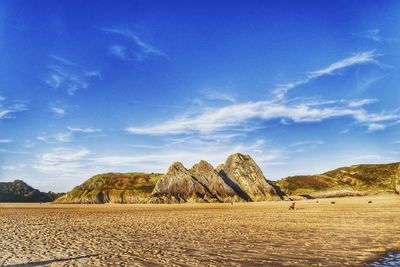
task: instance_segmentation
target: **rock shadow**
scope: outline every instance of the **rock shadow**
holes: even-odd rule
[[[252,202],[252,200],[248,194],[242,190],[240,186],[227,176],[227,175],[222,169],[219,173],[219,174],[225,183],[234,190],[234,191],[239,197],[248,202]]]

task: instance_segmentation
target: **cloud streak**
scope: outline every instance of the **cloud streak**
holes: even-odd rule
[[[101,31],[121,36],[128,39],[133,42],[134,46],[133,48],[136,52],[136,59],[140,60],[150,55],[160,56],[161,57],[168,58],[167,54],[161,50],[151,45],[143,40],[135,33],[127,29],[109,28],[100,28]],[[129,49],[121,45],[112,45],[109,49],[110,53],[119,58],[123,60],[130,60],[129,53]]]
[[[0,105],[0,120],[3,119],[10,119],[14,118],[13,114],[16,113],[22,112],[27,110],[26,106],[23,104],[12,104],[14,105],[4,106]]]
[[[47,77],[43,80],[46,84],[56,90],[61,89],[66,91],[68,95],[74,96],[77,91],[83,89],[87,89],[94,78],[100,78],[101,76],[100,72],[96,71],[83,71],[79,65],[68,60],[54,55],[50,55],[50,57],[53,61],[51,65],[48,66],[48,72]]]
[[[95,133],[102,132],[102,129],[92,128],[85,128],[73,127],[67,126],[67,129],[72,132],[87,133]]]
[[[327,75],[332,75],[336,72],[343,69],[356,65],[371,63],[377,63],[376,58],[377,56],[374,50],[370,51],[360,52],[352,56],[333,63],[326,67],[315,71],[309,72],[307,76],[303,79],[297,81],[284,84],[278,86],[273,92],[275,96],[278,100],[282,100],[284,98],[288,91],[297,87],[308,83],[317,78]]]
[[[306,103],[291,105],[283,104],[270,101],[260,101],[229,105],[221,108],[207,109],[203,112],[197,115],[174,119],[160,124],[144,127],[130,127],[125,130],[132,134],[155,135],[180,134],[198,133],[205,134],[226,130],[233,129],[252,120],[270,121],[276,119],[285,119],[296,123],[309,122],[320,122],[328,119],[342,117],[351,117],[357,122],[367,126],[373,123],[392,121],[400,118],[399,114],[373,113],[369,113],[365,110],[361,108],[353,108],[346,105],[336,106],[316,106]]]

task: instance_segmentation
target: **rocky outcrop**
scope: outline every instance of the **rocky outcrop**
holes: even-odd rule
[[[278,199],[282,197],[279,191],[271,181],[267,181],[260,168],[250,156],[237,153],[230,156],[223,165],[218,167],[220,175],[226,179],[230,179],[233,183],[232,187],[237,187],[248,201],[261,201]]]
[[[240,197],[226,182],[213,167],[212,165],[202,159],[201,161],[193,166],[190,171],[198,180],[201,183],[208,188],[213,195],[217,197],[219,201],[224,202],[229,202],[233,201],[236,202],[241,201],[245,201],[246,199]]]
[[[214,169],[212,165],[203,160],[193,166],[191,169],[187,170],[181,163],[177,162],[170,166],[167,173],[159,180],[152,194],[152,198],[151,202],[173,203],[174,202],[227,202],[250,201],[259,201],[279,199],[279,194],[271,182],[266,180],[261,170],[249,155],[235,154],[228,158],[226,162]]]
[[[150,202],[172,203],[193,202],[220,202],[218,196],[212,193],[208,186],[207,179],[214,179],[210,177],[205,178],[200,176],[200,178],[195,176],[183,166],[183,164],[179,162],[175,162],[169,167],[168,171],[157,183],[153,191],[152,195],[153,199]]]

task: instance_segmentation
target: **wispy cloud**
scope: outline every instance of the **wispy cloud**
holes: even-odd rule
[[[284,84],[279,85],[274,91],[274,95],[279,99],[283,99],[288,91],[302,85],[306,84],[315,79],[327,75],[331,75],[338,71],[349,67],[355,65],[370,63],[377,63],[376,59],[377,55],[376,55],[375,51],[366,51],[364,52],[360,52],[350,57],[343,59],[332,64],[324,68],[315,71],[309,72],[307,76],[300,80]]]
[[[228,93],[216,90],[208,89],[206,89],[201,92],[203,95],[205,99],[210,100],[226,101],[228,102],[235,103],[236,101],[235,97],[232,95]]]
[[[0,105],[0,119],[10,119],[15,118],[13,115],[13,114],[28,110],[25,104],[12,104],[10,105]]]
[[[54,89],[61,89],[66,91],[71,96],[75,94],[79,90],[88,88],[93,78],[97,78],[101,77],[99,72],[95,71],[86,71],[82,70],[82,67],[66,59],[53,55],[49,57],[54,60],[48,67],[49,71],[47,77],[43,80],[46,84]]]
[[[236,129],[244,129],[251,123],[278,119],[284,124],[308,122],[318,122],[332,118],[345,117],[350,117],[354,119],[356,123],[368,127],[369,131],[373,131],[385,127],[394,121],[400,118],[399,112],[386,113],[388,112],[374,113],[368,112],[363,106],[375,103],[377,99],[345,100],[303,99],[295,101],[295,99],[284,99],[288,90],[322,76],[335,74],[338,71],[357,64],[377,63],[375,51],[367,51],[358,53],[352,56],[336,62],[324,68],[311,72],[302,80],[279,86],[275,93],[276,98],[270,101],[261,101],[242,103],[235,103],[218,108],[208,107],[203,107],[195,113],[186,114],[171,120],[153,125],[138,127],[130,127],[126,128],[127,132],[132,134],[153,135],[183,134],[200,133],[201,135]]]
[[[79,65],[75,63],[59,56],[53,55],[49,55],[49,57],[58,61],[66,65],[75,66]]]
[[[85,128],[73,127],[67,126],[67,129],[72,132],[89,133],[93,133],[102,132],[102,129],[92,128]]]
[[[56,148],[50,151],[36,155],[36,159],[32,167],[37,170],[43,173],[56,174],[60,176],[73,175],[77,175],[80,171],[86,174],[85,169],[87,166],[85,159],[90,155],[90,151],[85,148]]]
[[[62,117],[64,116],[66,112],[65,109],[64,109],[60,107],[50,107],[51,111],[53,111],[57,116]]]
[[[113,45],[108,48],[110,54],[122,60],[129,60],[131,59],[128,55],[129,52],[126,47],[125,47],[121,45]]]
[[[205,146],[202,144],[189,146],[185,145],[181,146],[176,146],[166,150],[161,148],[150,153],[147,151],[143,153],[117,154],[111,154],[101,155],[91,151],[84,147],[70,148],[63,147],[52,149],[46,152],[37,154],[33,163],[33,166],[37,171],[48,174],[52,174],[56,173],[58,176],[78,178],[82,180],[100,172],[107,172],[115,170],[126,171],[164,172],[173,161],[182,161],[188,168],[202,159],[206,159],[215,166],[223,162],[230,154],[238,152],[249,154],[250,153],[260,165],[269,164],[279,164],[285,159],[281,152],[277,150],[270,150],[266,151],[264,147],[265,141],[260,139],[251,143],[225,144],[217,144],[213,146]]]
[[[149,44],[139,37],[139,35],[127,29],[111,28],[100,28],[101,31],[122,36],[133,42],[134,45],[133,48],[136,53],[136,58],[140,60],[145,58],[150,55],[154,55],[163,57],[168,58],[167,54],[161,50]],[[126,49],[126,47],[119,45],[113,45],[109,48],[111,53],[121,59],[126,60],[130,58],[129,53],[129,49]]]
[[[392,121],[400,118],[400,114],[370,113],[361,108],[351,108],[346,105],[332,106],[316,106],[306,103],[290,105],[268,101],[259,101],[239,104],[234,104],[219,108],[206,109],[197,115],[178,118],[154,125],[139,127],[130,127],[125,130],[132,134],[156,135],[177,134],[185,134],[197,132],[202,134],[237,128],[249,121],[254,120],[269,121],[275,119],[286,119],[297,123],[306,122],[319,122],[328,119],[340,117],[352,117],[355,121],[364,125],[381,122]]]
[[[360,107],[365,105],[372,104],[378,102],[378,100],[376,99],[360,99],[362,100],[357,100],[349,101],[349,106],[352,107]]]
[[[6,144],[11,143],[14,141],[11,139],[0,139],[0,144]]]
[[[48,135],[41,135],[36,138],[37,140],[42,141],[48,143],[67,143],[71,141],[72,134],[70,133],[72,132],[61,132],[57,133]]]

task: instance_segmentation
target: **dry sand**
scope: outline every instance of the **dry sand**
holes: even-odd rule
[[[388,249],[400,249],[400,196],[381,196],[379,197],[359,197],[334,199],[299,201],[295,211],[288,211],[289,202],[277,202],[230,204],[135,205],[75,205],[35,204],[0,204],[0,266],[215,266],[363,266],[367,260]],[[337,204],[331,205],[332,200]]]

